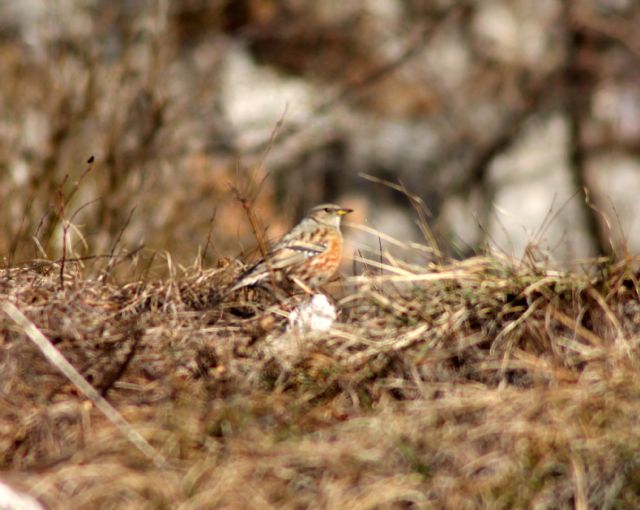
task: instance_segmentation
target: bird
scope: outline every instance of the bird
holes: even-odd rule
[[[259,286],[273,282],[281,283],[287,280],[296,284],[308,293],[312,293],[311,289],[321,286],[332,278],[338,269],[342,257],[343,237],[340,229],[342,217],[354,211],[335,204],[328,203],[318,205],[310,209],[304,218],[276,243],[264,259],[259,261],[240,275],[227,292],[228,293],[247,287]]]

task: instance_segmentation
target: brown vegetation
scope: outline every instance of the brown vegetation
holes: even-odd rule
[[[67,264],[61,286],[58,264],[47,262],[4,270],[0,282],[3,297],[20,309],[149,443],[163,460],[150,458],[133,447],[126,435],[102,416],[42,355],[19,326],[4,314],[0,320],[1,464],[4,478],[52,508],[219,508],[533,508],[629,508],[639,505],[638,464],[639,332],[637,261],[602,262],[586,273],[558,273],[538,265],[488,256],[421,269],[397,262],[387,265],[385,274],[351,277],[352,288],[339,299],[340,319],[330,333],[299,336],[285,331],[286,313],[301,297],[277,305],[266,293],[245,301],[241,294],[216,306],[207,306],[207,298],[237,271],[231,267],[213,271],[190,270],[180,278],[152,283],[135,282],[124,286],[84,278],[74,264]]]
[[[517,44],[496,29],[511,11],[499,2],[398,2],[395,12],[377,14],[360,2],[345,2],[345,10],[326,8],[324,2],[253,0],[198,2],[71,2],[43,4],[38,23],[9,23],[9,8],[0,5],[0,250],[0,481],[35,497],[48,508],[283,508],[371,509],[414,508],[640,508],[640,312],[639,259],[628,254],[615,209],[593,186],[594,156],[618,151],[634,158],[639,154],[635,111],[638,73],[638,4],[631,2],[514,2],[513,26],[539,15]],[[531,126],[555,115],[567,123],[566,159],[577,194],[589,187],[588,200],[575,199],[585,218],[592,251],[610,256],[558,269],[542,250],[544,234],[560,212],[551,209],[522,260],[486,250],[496,188],[490,171]],[[311,204],[344,198],[358,204],[353,227],[376,238],[366,245],[350,234],[343,277],[327,289],[338,309],[338,320],[329,332],[298,334],[287,331],[288,315],[307,297],[252,289],[225,296],[224,290],[252,256],[252,246],[280,236]],[[274,107],[281,119],[226,110],[228,103],[266,107],[273,89],[302,82],[312,93],[304,115]],[[481,204],[461,220],[472,234],[461,243],[443,212],[450,200]],[[273,81],[262,96],[251,82],[231,101],[240,74],[228,70],[248,60],[248,77]],[[370,227],[377,212],[390,222],[400,242]],[[406,237],[396,225],[395,207],[417,218]],[[71,364],[69,368],[46,349],[47,341]],[[624,124],[609,102],[630,113]],[[447,254],[476,255],[456,262]],[[426,246],[411,238],[421,232]]]

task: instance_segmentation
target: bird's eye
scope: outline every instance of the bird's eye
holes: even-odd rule
[[[330,212],[330,208],[327,207],[325,208],[324,209],[325,212]]]

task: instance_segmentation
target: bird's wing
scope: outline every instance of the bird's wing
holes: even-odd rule
[[[270,270],[276,271],[295,266],[302,263],[310,257],[320,254],[326,250],[326,246],[322,244],[299,240],[289,241],[285,244],[279,243],[268,256],[268,263],[263,259],[250,268],[243,274],[238,279],[232,290],[235,290],[242,287],[254,285],[267,278]]]
[[[322,253],[326,250],[326,246],[322,244],[310,242],[302,240],[297,240],[288,243],[284,246],[279,248],[277,247],[270,256],[270,261],[273,269],[280,269],[292,266],[302,262],[311,257]]]

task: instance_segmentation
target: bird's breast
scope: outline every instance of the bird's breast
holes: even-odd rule
[[[330,230],[326,231],[325,241],[326,249],[322,254],[315,257],[309,262],[312,267],[312,272],[315,276],[312,283],[314,285],[319,285],[329,280],[336,272],[340,264],[342,253],[342,239],[340,233]]]

